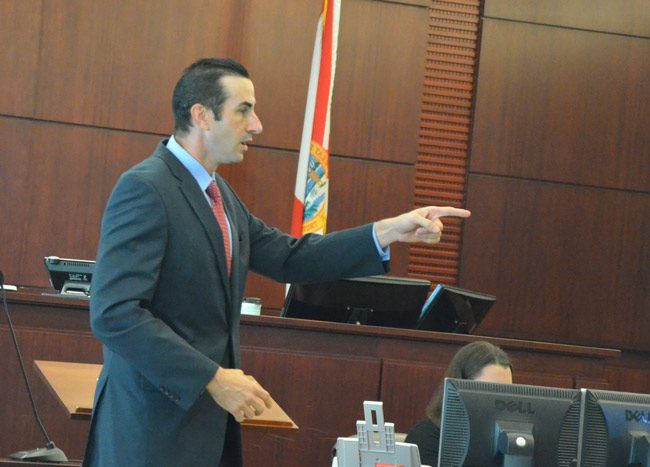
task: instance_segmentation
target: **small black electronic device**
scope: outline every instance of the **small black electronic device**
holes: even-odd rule
[[[60,258],[56,256],[48,256],[44,258],[45,267],[48,271],[51,285],[55,289],[59,291],[58,295],[65,296],[90,297],[92,275],[96,261]]]
[[[282,311],[283,317],[315,320],[414,329],[428,291],[431,285],[430,281],[417,279],[389,276],[370,276],[365,278],[344,279],[335,281],[315,283],[291,284]]]
[[[470,334],[478,326],[496,300],[495,296],[446,285],[438,284],[426,301],[422,309],[416,328],[422,330]]]

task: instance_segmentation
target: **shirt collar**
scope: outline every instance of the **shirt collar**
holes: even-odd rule
[[[210,183],[214,180],[214,174],[209,174],[202,165],[183,148],[177,141],[173,135],[169,139],[166,145],[167,149],[176,157],[191,174],[195,179],[203,192],[205,192]]]

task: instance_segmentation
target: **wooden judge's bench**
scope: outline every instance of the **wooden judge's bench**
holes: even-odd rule
[[[363,418],[363,400],[383,400],[385,420],[394,423],[396,431],[405,432],[423,417],[423,411],[454,353],[463,345],[480,337],[429,332],[288,319],[271,316],[245,316],[241,320],[242,365],[245,372],[251,374],[266,388],[300,428],[298,431],[255,427],[243,427],[245,465],[250,467],[262,465],[284,467],[331,466],[330,451],[337,437],[350,435],[356,431],[356,420]],[[52,440],[72,459],[82,459],[89,426],[89,416],[82,413],[72,416],[43,378],[34,360],[102,364],[101,345],[90,332],[88,321],[88,302],[78,299],[42,296],[39,290],[7,292],[10,310],[41,418]],[[513,359],[516,383],[564,387],[611,388],[604,368],[621,355],[618,350],[506,339],[484,338],[505,349]],[[10,461],[5,458],[13,452],[44,446],[45,442],[33,417],[6,321],[0,321],[0,383],[0,465],[30,465]]]

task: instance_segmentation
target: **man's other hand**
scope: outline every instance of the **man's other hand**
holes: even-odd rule
[[[206,387],[207,390],[217,404],[230,413],[239,422],[249,418],[262,414],[266,408],[271,408],[272,402],[269,394],[252,376],[244,374],[242,370],[236,369],[219,368],[212,379]]]

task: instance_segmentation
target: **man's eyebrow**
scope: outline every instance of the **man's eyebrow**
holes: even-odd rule
[[[254,103],[247,101],[243,101],[237,106],[240,107],[253,108],[254,104]]]

